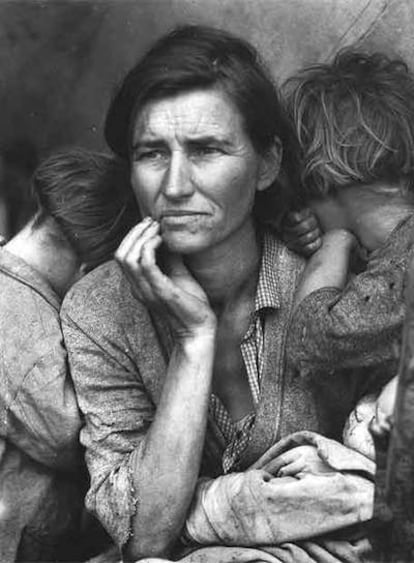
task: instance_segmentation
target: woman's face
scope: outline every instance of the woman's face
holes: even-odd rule
[[[142,109],[136,119],[133,130],[131,161],[131,178],[134,191],[143,215],[149,215],[160,222],[163,240],[171,250],[183,254],[193,253],[210,248],[241,234],[244,228],[251,226],[253,205],[256,191],[266,189],[274,179],[269,180],[269,167],[265,159],[257,154],[243,126],[242,116],[227,96],[218,90],[197,90],[149,103]]]

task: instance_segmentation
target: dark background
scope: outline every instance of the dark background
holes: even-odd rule
[[[329,58],[339,47],[352,43],[362,43],[364,47],[390,50],[407,57],[409,63],[413,53],[414,3],[410,0],[104,0],[97,1],[55,0],[42,1],[29,0],[0,1],[0,147],[17,136],[27,136],[34,141],[41,152],[49,151],[55,147],[74,143],[93,148],[103,148],[102,129],[103,117],[114,86],[130,66],[157,37],[178,23],[193,22],[217,25],[240,34],[253,42],[260,50],[272,69],[277,80],[281,80],[303,64]]]
[[[178,23],[203,23],[222,27],[245,37],[258,47],[279,83],[304,64],[329,59],[338,48],[351,44],[360,45],[368,50],[379,49],[404,56],[411,63],[414,39],[414,2],[409,0],[83,0],[0,0],[0,198],[5,185],[19,208],[21,196],[17,186],[26,182],[35,161],[57,148],[73,145],[103,149],[102,126],[106,109],[115,86],[132,64],[155,39]],[[2,169],[12,170],[6,179]]]

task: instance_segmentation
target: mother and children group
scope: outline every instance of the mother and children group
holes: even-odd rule
[[[402,329],[405,313],[404,293],[414,240],[414,79],[405,63],[382,54],[343,50],[329,63],[310,66],[288,80],[281,95],[254,46],[224,30],[186,24],[161,37],[125,76],[106,113],[105,134],[109,154],[70,149],[54,154],[42,162],[31,179],[38,210],[23,229],[3,244],[0,253],[0,560],[4,563],[19,561],[182,561],[186,563],[354,563],[376,560],[368,535],[374,504],[375,438],[386,439],[392,426]]]

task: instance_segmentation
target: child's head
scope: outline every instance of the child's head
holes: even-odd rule
[[[408,189],[414,189],[414,78],[402,60],[392,60],[382,53],[368,55],[351,51],[341,51],[331,64],[320,64],[307,68],[289,81],[289,86],[293,88],[289,96],[289,103],[301,146],[303,159],[302,182],[305,199],[322,198],[333,195],[343,188],[352,185],[374,184],[378,182],[401,183]]]
[[[70,246],[88,270],[109,259],[127,232],[138,219],[138,211],[129,182],[129,171],[127,165],[121,160],[105,154],[74,149],[55,154],[42,162],[33,175],[32,183],[33,191],[38,203],[38,210],[34,223],[34,228],[38,228],[49,219],[53,219],[64,239]]]

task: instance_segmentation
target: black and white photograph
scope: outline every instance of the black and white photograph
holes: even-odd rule
[[[414,563],[414,2],[410,0],[0,0],[0,563]]]

